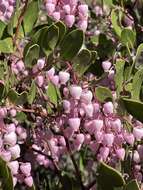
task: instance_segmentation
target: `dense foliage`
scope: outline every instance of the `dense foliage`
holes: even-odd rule
[[[139,190],[143,189],[143,65],[143,4],[142,0],[96,0],[83,2],[79,0],[0,0],[0,7],[0,189],[5,190],[35,190]]]

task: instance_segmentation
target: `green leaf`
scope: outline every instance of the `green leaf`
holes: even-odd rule
[[[26,12],[24,16],[23,23],[25,33],[29,33],[32,29],[34,25],[37,20],[39,11],[38,2],[39,1],[33,1],[31,2],[30,2],[27,9],[26,8]]]
[[[131,180],[126,186],[125,184],[124,190],[140,190],[139,186],[136,180]]]
[[[139,45],[137,49],[135,61],[135,67],[138,68],[142,67],[143,65],[143,43]]]
[[[134,45],[136,38],[135,33],[133,32],[134,31],[128,28],[124,28],[121,33],[121,40],[123,44],[129,47],[133,48],[134,46]]]
[[[26,52],[24,52],[25,56],[24,57],[24,61],[27,66],[32,67],[33,65],[39,57],[40,49],[39,45],[35,44],[31,45],[32,46],[28,45],[31,47],[28,48],[27,46],[25,49]]]
[[[13,182],[11,172],[9,168],[7,166],[5,161],[0,158],[0,176],[2,179],[2,186],[4,190],[13,190],[14,189],[13,186]]]
[[[115,77],[115,82],[117,94],[119,96],[121,91],[122,91],[124,79],[124,71],[125,61],[121,59],[119,59],[116,61],[115,68],[116,72]]]
[[[82,76],[90,66],[92,64],[90,63],[91,57],[91,52],[87,49],[83,49],[83,51],[82,49],[78,55],[77,55],[73,61],[74,63],[73,67],[77,74],[77,75]]]
[[[56,107],[57,105],[58,99],[56,87],[51,83],[49,83],[46,94],[47,94],[48,97],[51,103],[52,102]]]
[[[102,162],[101,162],[98,168],[98,169],[97,173],[98,171],[97,182],[99,186],[100,186],[102,190],[108,190],[106,189],[113,190],[114,188],[115,187],[120,187],[124,185],[125,183],[125,182],[122,176],[118,171],[113,168]]]
[[[11,89],[8,93],[8,95],[7,95],[10,101],[15,104],[18,105],[23,104],[27,102],[27,92],[22,92],[21,94],[17,93],[14,89]]]
[[[28,95],[28,103],[31,104],[32,104],[36,96],[36,85],[33,79]]]
[[[0,52],[5,53],[12,53],[13,51],[13,43],[12,38],[8,38],[10,37],[3,39],[5,40],[0,40]]]
[[[119,10],[117,10],[113,9],[111,13],[111,21],[114,29],[117,35],[120,37],[121,35],[122,30],[119,24],[119,18],[120,18],[119,14],[120,14]]]
[[[2,36],[5,28],[6,26],[6,24],[0,20],[0,40]]]
[[[59,38],[57,44],[61,44],[60,43],[63,39],[66,33],[66,26],[63,22],[59,21],[56,23],[55,22],[55,26],[57,26],[59,30]]]
[[[43,34],[42,35],[44,36],[42,36],[40,44],[41,44],[42,49],[46,55],[48,58],[48,56],[54,49],[57,44],[59,37],[59,30],[57,26],[53,25],[49,26],[51,27],[45,28],[45,30]]]
[[[143,111],[142,113],[143,107],[143,103],[139,101],[131,99],[123,98],[122,99],[124,103],[124,105],[126,109],[128,112],[129,113],[138,120],[142,122],[143,122]]]
[[[112,100],[113,96],[112,98],[112,93],[111,92],[108,88],[100,86],[95,89],[95,94],[97,98],[100,102],[104,102],[108,100]]]
[[[132,93],[132,99],[136,100],[140,100],[140,94],[141,88],[143,81],[143,68],[139,70],[135,73],[133,80],[132,87],[131,95]]]
[[[61,57],[66,60],[72,60],[77,54],[81,48],[84,40],[84,36],[83,31],[82,31],[78,29],[74,30],[68,34],[64,37],[63,42],[62,42],[60,47],[61,49],[60,54],[61,52]]]

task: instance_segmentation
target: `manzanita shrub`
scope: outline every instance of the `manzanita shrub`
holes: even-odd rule
[[[0,0],[0,189],[5,190],[98,190],[141,190],[143,186],[143,4],[142,0],[89,0],[85,2],[78,0]]]

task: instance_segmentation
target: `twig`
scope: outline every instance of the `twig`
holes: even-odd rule
[[[14,44],[17,45],[16,40],[17,42],[18,35],[20,28],[22,22],[24,18],[24,15],[26,11],[28,4],[28,0],[26,0],[25,3],[25,4],[19,17],[18,22],[16,29],[15,35],[13,41]]]

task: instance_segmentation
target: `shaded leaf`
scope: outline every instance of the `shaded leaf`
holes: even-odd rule
[[[83,31],[77,29],[75,30],[74,30],[65,36],[62,43],[61,44],[60,49],[61,47],[61,52],[60,50],[61,56],[62,58],[68,60],[72,60],[77,54],[81,48],[83,43],[84,38]]]
[[[12,53],[13,51],[13,43],[12,38],[5,38],[4,40],[0,40],[0,52],[5,53]]]
[[[32,104],[35,98],[36,94],[36,85],[33,79],[28,95],[28,100],[29,104]]]
[[[136,180],[131,180],[126,186],[125,184],[124,190],[140,190],[139,186]]]
[[[112,100],[112,92],[110,91],[111,90],[105,87],[100,86],[95,89],[95,94],[97,98],[100,102],[104,102],[108,100]]]

